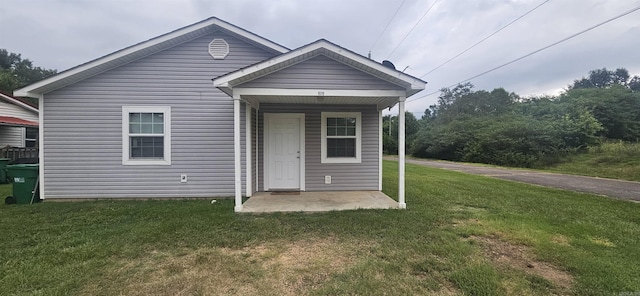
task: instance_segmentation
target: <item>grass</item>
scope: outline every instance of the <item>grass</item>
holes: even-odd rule
[[[543,169],[556,172],[617,179],[635,181],[640,181],[640,143],[616,142],[609,142],[596,147],[591,148],[585,153],[569,156],[564,162]]]
[[[0,206],[0,288],[1,294],[17,295],[124,294],[129,295],[166,294],[343,295],[550,295],[613,295],[640,291],[640,204],[407,164],[407,210],[368,210],[307,214],[301,213],[250,215],[234,214],[232,200],[223,200],[213,204],[206,200],[138,201],[98,201],[63,203],[48,202],[32,205]],[[383,186],[388,195],[395,196],[397,185],[397,163],[385,161]],[[1,185],[0,192],[6,192],[7,186]]]

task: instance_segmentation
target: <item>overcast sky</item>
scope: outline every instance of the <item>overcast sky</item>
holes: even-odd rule
[[[0,0],[0,47],[21,54],[39,66],[61,71],[184,26],[215,16],[292,49],[323,38],[366,56],[369,51],[376,61],[391,60],[400,71],[406,68],[406,73],[420,77],[544,1],[538,0],[406,0],[387,29],[383,30],[403,0],[227,0],[127,0]],[[470,81],[479,89],[502,87],[523,96],[546,94],[556,94],[574,80],[586,75],[592,69],[626,67],[632,75],[640,73],[640,10],[525,59]],[[442,67],[423,77],[428,83],[426,90],[414,96],[419,97],[459,82],[536,50],[639,6],[640,1],[622,0],[551,0],[483,43]],[[423,111],[437,100],[437,94],[407,103],[408,110],[420,117]],[[431,5],[433,9],[422,18]]]

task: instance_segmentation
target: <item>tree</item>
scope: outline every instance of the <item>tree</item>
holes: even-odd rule
[[[383,117],[383,151],[387,154],[398,154],[398,135],[399,129],[397,116],[387,115]],[[411,151],[411,146],[420,128],[420,123],[412,113],[407,111],[405,114],[405,152]]]
[[[607,88],[616,85],[621,85],[631,89],[630,84],[635,79],[636,83],[640,81],[640,77],[636,76],[631,78],[628,71],[624,68],[619,68],[614,71],[607,70],[606,68],[592,70],[590,71],[588,77],[583,77],[578,80],[574,80],[573,84],[569,86],[569,90],[573,89],[590,88]]]
[[[635,92],[640,92],[640,77],[638,76],[633,76],[635,77],[631,78],[628,84],[629,89]]]
[[[0,49],[0,91],[8,93],[12,93],[14,90],[56,74],[56,70],[45,69],[40,67],[35,67],[31,61],[27,59],[22,59],[20,54],[12,53],[9,52],[5,49]]]

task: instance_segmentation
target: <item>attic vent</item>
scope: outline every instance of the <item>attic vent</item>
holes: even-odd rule
[[[223,59],[228,55],[229,51],[229,46],[227,42],[223,39],[217,39],[217,38],[212,40],[209,44],[209,46],[208,50],[210,55],[215,59]]]

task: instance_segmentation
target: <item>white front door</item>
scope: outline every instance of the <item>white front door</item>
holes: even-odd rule
[[[268,141],[267,146],[268,159],[266,175],[267,181],[267,190],[274,190],[283,189],[292,190],[301,190],[301,165],[303,157],[302,145],[301,142],[303,133],[301,132],[304,121],[304,117],[299,114],[268,114],[269,116],[264,118],[268,121],[267,132]]]

